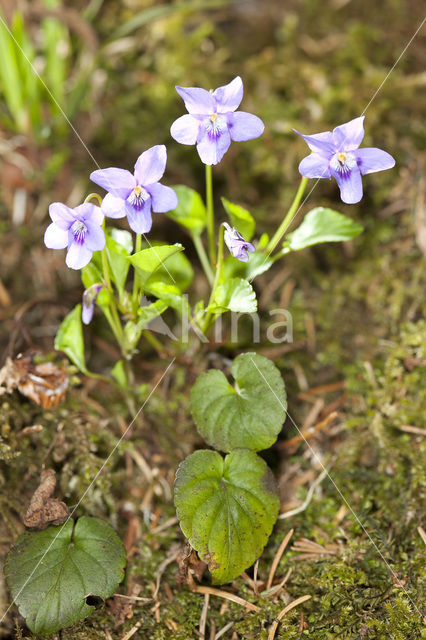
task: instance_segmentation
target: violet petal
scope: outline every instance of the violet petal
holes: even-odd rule
[[[68,244],[68,230],[64,229],[60,227],[53,221],[47,228],[44,235],[44,242],[47,248],[56,249],[64,249]]]
[[[75,219],[74,211],[62,203],[58,202],[55,202],[49,205],[49,215],[53,222],[57,224],[61,229],[67,230],[73,223]]]
[[[222,132],[215,137],[211,136],[206,132],[204,134],[202,138],[197,145],[197,150],[203,163],[207,165],[214,165],[219,163],[230,146],[231,140],[230,135],[228,130]]]
[[[137,183],[142,186],[154,183],[159,181],[163,175],[166,167],[167,157],[166,147],[163,145],[156,145],[142,153],[138,158],[135,164],[135,176]]]
[[[126,216],[125,200],[114,195],[109,192],[103,199],[101,207],[102,212],[106,217],[115,218],[121,218]]]
[[[195,144],[196,142],[200,126],[200,121],[192,116],[191,114],[185,114],[173,122],[170,131],[171,135],[178,143],[190,145]]]
[[[135,177],[129,171],[122,169],[113,167],[94,171],[90,175],[90,179],[95,183],[114,195],[125,199],[136,185]]]
[[[216,112],[216,101],[213,95],[208,91],[202,88],[194,87],[184,87],[176,86],[176,90],[184,101],[188,113],[193,114],[198,114],[209,115]]]
[[[130,204],[126,202],[126,212],[129,225],[135,233],[141,234],[149,232],[152,226],[151,203],[151,198],[144,203],[144,205],[141,209],[137,209]]]
[[[178,204],[178,197],[173,189],[158,182],[147,186],[147,190],[152,199],[152,208],[155,213],[164,213],[172,210],[176,208]]]
[[[358,148],[362,141],[364,136],[364,129],[363,124],[365,116],[361,116],[352,120],[337,127],[333,131],[333,139],[337,150],[344,151],[350,151]]]
[[[299,167],[299,172],[304,176],[308,178],[330,178],[331,174],[330,173],[329,164],[328,160],[321,155],[317,153],[312,153],[306,157],[300,162]]]
[[[388,153],[377,148],[363,148],[357,150],[354,155],[357,159],[358,165],[362,175],[389,169],[395,166],[395,159]]]
[[[258,137],[264,132],[264,124],[260,118],[252,114],[240,111],[235,113],[229,114],[228,119],[230,136],[233,141],[247,141]]]
[[[338,184],[342,201],[348,204],[354,204],[358,202],[362,199],[363,191],[361,174],[359,169],[356,167],[346,173],[340,173],[332,170],[331,172]]]
[[[98,251],[102,250],[105,246],[106,242],[104,230],[103,231],[102,227],[90,221],[85,222],[87,230],[85,237],[84,242],[88,249],[92,251]]]
[[[229,83],[216,89],[213,93],[213,95],[216,99],[217,105],[217,113],[225,113],[236,110],[242,101],[243,95],[243,85],[241,77],[238,76]]]
[[[74,269],[80,269],[87,265],[90,261],[92,257],[92,251],[86,247],[84,243],[82,244],[73,241],[70,245],[68,251],[66,255],[66,263],[69,268]]]
[[[295,133],[302,137],[308,145],[311,150],[312,151],[320,154],[324,157],[329,158],[334,154],[335,150],[333,140],[333,136],[332,132],[328,131],[316,134],[310,135],[305,135],[294,129]]]

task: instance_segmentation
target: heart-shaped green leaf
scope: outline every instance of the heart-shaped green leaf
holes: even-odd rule
[[[87,372],[85,361],[84,345],[81,314],[81,304],[78,304],[63,320],[56,335],[54,343],[54,348],[59,351],[63,351],[78,368],[83,374]]]
[[[357,236],[363,231],[363,227],[349,218],[340,213],[328,208],[317,207],[306,214],[305,218],[299,227],[293,232],[288,235],[284,243],[284,253],[300,250],[309,246],[321,243],[345,241],[349,240]]]
[[[253,237],[256,225],[254,218],[248,211],[239,205],[233,203],[222,196],[222,203],[229,217],[233,227],[235,227],[242,235],[247,242]]]
[[[116,533],[109,524],[96,518],[84,516],[76,522],[70,519],[63,525],[49,527],[43,531],[34,532],[26,530],[18,539],[15,545],[8,554],[5,565],[5,573],[12,596],[31,631],[35,634],[51,634],[84,618],[92,612],[94,608],[86,603],[87,596],[91,595],[106,598],[112,596],[122,579],[126,556],[124,546]]]
[[[246,313],[252,313],[257,311],[257,302],[255,292],[249,282],[241,278],[233,278],[220,285],[215,289],[214,300],[207,310],[213,313],[228,310],[235,312]]]
[[[286,394],[283,380],[279,371],[271,361],[265,357],[254,353],[246,353],[238,356],[231,365],[231,372],[236,384],[232,387],[221,370],[209,370],[198,377],[191,391],[190,404],[193,417],[199,431],[208,444],[221,451],[230,451],[240,447],[258,451],[269,447],[275,442],[280,431],[286,415]]]
[[[162,266],[167,269],[166,261],[173,255],[184,250],[182,245],[177,243],[173,245],[156,245],[138,252],[128,257],[128,258],[137,271],[139,278],[140,284],[144,286],[149,277],[158,269]]]
[[[254,563],[261,554],[270,535],[279,511],[279,502],[275,481],[272,473],[264,461],[254,453],[245,449],[237,449],[224,458],[216,452],[208,450],[199,450],[190,455],[178,468],[175,484],[175,503],[182,530],[192,546],[199,554],[201,559],[208,564],[215,583],[220,584],[230,581]]]
[[[172,219],[189,230],[191,234],[198,235],[202,232],[206,224],[207,216],[205,205],[200,195],[194,190],[184,185],[178,185],[173,187],[178,197],[178,206],[173,210],[166,213]]]

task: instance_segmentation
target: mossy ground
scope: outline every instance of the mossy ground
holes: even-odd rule
[[[368,112],[368,141],[396,153],[399,167],[392,172],[366,178],[366,195],[360,207],[337,206],[335,186],[324,182],[313,193],[308,204],[329,204],[362,221],[366,233],[349,246],[324,246],[289,257],[281,280],[272,281],[279,268],[259,280],[257,291],[266,300],[261,313],[266,324],[270,307],[287,306],[293,314],[295,345],[270,353],[283,373],[289,396],[289,414],[299,427],[316,411],[316,423],[335,408],[337,419],[302,442],[287,447],[286,441],[298,432],[289,419],[276,446],[266,454],[280,484],[283,511],[299,506],[324,465],[329,471],[303,512],[278,522],[258,566],[258,579],[265,583],[279,545],[291,527],[295,531],[275,574],[277,583],[291,570],[284,588],[273,598],[255,597],[247,575],[226,588],[261,607],[257,614],[212,595],[208,605],[206,639],[229,624],[223,640],[266,640],[275,617],[289,601],[307,594],[312,598],[288,613],[277,629],[275,640],[316,639],[414,640],[425,636],[420,615],[425,598],[424,544],[418,530],[424,512],[426,399],[425,395],[426,325],[424,318],[424,262],[415,239],[424,134],[419,124],[422,44],[412,48]],[[372,15],[369,1],[339,7],[310,0],[282,11],[280,2],[254,3],[252,18],[232,7],[215,14],[178,14],[156,23],[120,57],[110,56],[102,121],[92,139],[102,163],[130,166],[140,151],[135,131],[144,128],[144,148],[164,139],[164,129],[181,111],[168,87],[174,84],[215,85],[236,72],[248,77],[246,110],[256,110],[270,126],[264,141],[233,149],[218,176],[217,190],[250,207],[258,221],[272,228],[289,199],[303,145],[289,136],[291,126],[316,132],[359,114],[418,25],[416,3],[387,1],[381,13]],[[196,639],[205,597],[176,584],[178,567],[174,557],[185,541],[174,519],[172,488],[175,466],[200,443],[188,409],[188,389],[207,362],[232,356],[236,349],[226,344],[201,349],[189,364],[175,363],[78,508],[77,515],[88,514],[108,519],[125,541],[129,559],[123,595],[140,585],[139,597],[152,598],[159,580],[157,598],[132,606],[132,616],[118,626],[109,603],[101,606],[86,620],[52,637],[64,640],[120,640],[136,623],[135,640]],[[76,504],[129,423],[127,403],[105,385],[80,378],[71,370],[75,380],[66,400],[56,411],[43,411],[17,394],[0,399],[0,559],[22,528],[21,521],[43,465],[56,468],[59,493],[70,507]],[[15,352],[33,346],[51,350],[51,328],[82,295],[76,278],[64,271],[61,257],[38,248],[42,226],[34,216],[33,224],[19,231],[5,223],[1,243],[6,266],[2,278],[14,301],[13,313],[4,312],[4,340]],[[169,161],[174,182],[188,181],[202,189],[192,150],[171,146]],[[146,385],[145,397],[168,364],[146,348],[136,365],[138,380]],[[102,369],[111,359],[104,326],[97,321],[89,338],[94,366]],[[116,3],[108,3],[98,27],[101,35],[132,12]],[[31,637],[15,608],[11,609],[0,638]],[[28,281],[37,300],[22,321],[13,316],[28,299]],[[71,172],[85,172],[88,164],[78,149]],[[157,237],[176,239],[174,229],[164,224]],[[8,605],[8,595],[0,579],[0,611]],[[22,429],[38,423],[43,429],[23,437]],[[237,350],[253,349],[247,333]],[[255,347],[267,355],[271,347],[265,342]],[[384,12],[389,17],[386,32],[381,22]]]

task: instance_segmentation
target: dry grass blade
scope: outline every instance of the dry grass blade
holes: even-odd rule
[[[425,545],[426,545],[426,533],[422,527],[420,525],[417,529],[417,530]]]
[[[328,471],[325,467],[316,480],[314,481],[309,490],[305,500],[299,507],[283,513],[278,516],[280,520],[289,518],[299,513],[304,511],[308,506],[313,498],[314,492],[316,488],[323,480],[328,474]]]
[[[139,621],[119,640],[130,640],[130,638],[134,635],[141,625],[142,623],[142,621]]]
[[[310,599],[312,595],[306,595],[298,598],[290,603],[278,614],[270,628],[268,636],[268,640],[273,640],[275,636],[278,626],[283,617],[291,610],[300,604]]]
[[[207,614],[208,612],[210,595],[208,593],[206,594],[205,595],[205,599],[202,611],[200,618],[199,629],[199,635],[202,640],[206,639],[205,638],[205,634],[207,618]]]
[[[291,529],[287,534],[283,540],[273,560],[267,582],[266,586],[266,590],[269,590],[271,588],[274,576],[279,563],[284,552],[294,532],[294,529]]]
[[[195,583],[191,586],[191,590],[197,593],[206,594],[216,596],[232,601],[245,607],[249,610],[255,612],[261,611],[259,607],[249,602],[238,596],[228,592],[213,588],[204,586],[196,585]]]

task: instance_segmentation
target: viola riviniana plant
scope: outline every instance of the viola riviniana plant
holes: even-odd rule
[[[279,260],[287,259],[288,254],[322,242],[351,240],[361,233],[362,227],[350,218],[329,208],[318,207],[306,213],[300,225],[287,232],[299,211],[308,178],[336,178],[344,203],[357,203],[362,197],[361,175],[394,167],[394,160],[387,152],[373,148],[358,149],[364,136],[363,116],[323,133],[303,137],[313,152],[299,164],[302,177],[295,196],[271,239],[256,229],[256,217],[241,206],[223,198],[224,213],[214,213],[212,167],[221,161],[232,141],[250,140],[263,134],[264,124],[258,116],[237,110],[243,96],[243,83],[239,77],[212,92],[199,88],[176,87],[188,111],[171,125],[172,138],[183,144],[195,145],[206,170],[206,205],[199,193],[181,184],[172,189],[160,183],[166,167],[166,146],[157,144],[140,155],[133,173],[116,167],[93,171],[90,179],[108,192],[103,199],[97,194],[90,194],[86,200],[96,199],[101,207],[86,202],[73,210],[57,202],[48,209],[53,222],[45,233],[45,244],[53,249],[68,248],[66,260],[68,267],[81,270],[84,287],[83,305],[73,310],[62,323],[55,342],[86,375],[91,375],[85,363],[82,325],[91,322],[95,305],[101,309],[121,350],[121,358],[110,371],[116,385],[127,394],[137,395],[130,363],[142,338],[163,356],[165,345],[154,336],[151,322],[167,310],[194,330],[194,335],[205,341],[216,320],[225,313],[254,313],[258,307],[252,281]],[[271,472],[256,452],[273,445],[285,419],[285,389],[279,372],[270,360],[253,353],[238,355],[230,370],[236,384],[230,384],[223,372],[216,369],[201,375],[191,395],[191,409],[198,428],[211,447],[227,454],[225,458],[216,451],[197,452],[184,461],[177,475],[176,500],[182,530],[209,564],[216,582],[230,581],[259,556],[276,519],[279,505]],[[207,279],[208,295],[200,299],[186,296],[194,271],[181,243],[169,244],[147,240],[143,246],[141,236],[152,230],[152,213],[165,213],[191,237]],[[188,349],[186,339],[174,340],[175,332],[162,331],[171,339],[167,348],[177,355]],[[105,228],[105,218],[126,218],[136,238],[127,230]],[[232,525],[233,535],[228,539],[230,524],[228,520],[229,505],[240,515]],[[214,521],[204,518],[203,512],[218,514]],[[242,553],[238,546],[238,539],[248,540]],[[226,245],[232,255],[224,256]],[[213,534],[206,521],[216,528]]]

